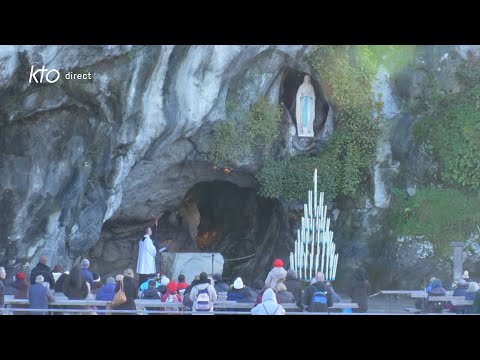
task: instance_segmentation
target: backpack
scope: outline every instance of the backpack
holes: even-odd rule
[[[199,290],[196,298],[194,306],[196,311],[209,311],[211,306],[211,302],[210,297],[208,290],[208,285],[207,288],[203,289],[204,290]]]
[[[310,312],[326,312],[328,311],[327,300],[326,292],[320,291],[315,291],[312,296],[311,301],[310,307]]]
[[[172,294],[172,293],[167,296],[169,297],[167,297],[165,302],[172,302],[176,303],[179,302],[177,296],[177,294]]]
[[[165,302],[170,303],[177,303],[179,302],[177,296],[177,294],[169,294],[166,299]],[[177,307],[173,307],[171,308],[165,308],[169,310],[179,311],[179,308]]]
[[[431,301],[430,304],[431,310],[434,312],[442,313],[443,311],[443,302],[441,301]]]

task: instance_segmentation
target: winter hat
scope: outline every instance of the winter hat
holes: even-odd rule
[[[115,279],[112,277],[108,277],[106,280],[106,284],[111,284],[109,285],[115,284]]]
[[[126,269],[124,272],[124,277],[127,277],[134,278],[134,273],[132,269]]]
[[[169,292],[169,293],[177,291],[177,283],[174,281],[170,281],[167,285],[167,292]]]
[[[25,280],[25,274],[22,272],[18,272],[16,275],[16,279],[19,280]]]
[[[123,281],[124,276],[120,274],[118,274],[117,276],[116,274],[115,281]]]
[[[242,280],[239,276],[234,282],[233,287],[236,289],[240,289],[244,288],[244,285]]]
[[[170,281],[169,278],[168,278],[165,276],[163,276],[160,283],[161,285],[166,286],[168,285]]]
[[[469,277],[469,272],[468,271],[464,271],[463,275],[462,276],[463,279],[468,279]]]
[[[89,260],[87,259],[83,259],[81,262],[81,268],[88,268],[90,264]]]
[[[284,264],[282,260],[280,259],[275,259],[273,263],[273,266],[276,267],[283,267]]]
[[[44,281],[44,277],[42,275],[38,275],[35,280],[36,283],[43,283]]]

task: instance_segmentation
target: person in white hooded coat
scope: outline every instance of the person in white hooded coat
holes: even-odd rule
[[[281,305],[277,303],[274,291],[270,288],[265,290],[265,291],[262,297],[262,302],[256,306],[251,310],[251,315],[285,315],[285,310]]]
[[[145,228],[145,234],[139,242],[139,252],[138,257],[137,268],[136,272],[139,274],[139,283],[142,284],[150,276],[155,276],[156,270],[155,260],[156,256],[156,248],[153,243],[150,237],[152,233],[151,228]]]

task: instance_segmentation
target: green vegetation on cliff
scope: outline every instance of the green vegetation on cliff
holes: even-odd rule
[[[412,198],[398,189],[393,191],[392,207],[393,213],[391,214],[395,233],[409,236],[426,236],[434,245],[437,252],[448,255],[452,252],[449,245],[450,241],[462,241],[469,237],[471,233],[477,231],[477,227],[480,223],[480,198],[478,193],[467,193],[453,189],[444,189],[427,188],[418,190]]]
[[[424,145],[425,149],[439,162],[441,178],[445,185],[468,190],[480,190],[480,66],[479,62],[465,64],[456,72],[466,88],[462,91],[440,99],[430,114],[416,124],[413,131],[416,142]]]

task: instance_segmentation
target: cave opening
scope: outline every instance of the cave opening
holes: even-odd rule
[[[295,114],[296,108],[296,96],[299,86],[304,82],[304,77],[307,73],[291,68],[289,68],[285,73],[282,85],[282,100],[289,112],[291,118],[296,128]],[[318,135],[326,121],[329,110],[329,106],[320,84],[314,76],[311,76],[311,80],[315,93],[316,98],[315,101],[315,110],[314,131],[315,135]]]
[[[186,194],[182,203],[176,212],[167,212],[159,222],[157,234],[159,240],[166,239],[169,251],[174,252],[210,252],[221,253],[225,259],[223,271],[223,277],[229,281],[233,281],[236,276],[240,276],[250,284],[257,279],[264,279],[274,257],[288,258],[289,248],[289,242],[291,238],[287,216],[280,202],[275,199],[268,199],[258,196],[255,189],[240,187],[231,182],[215,180],[195,184]]]

